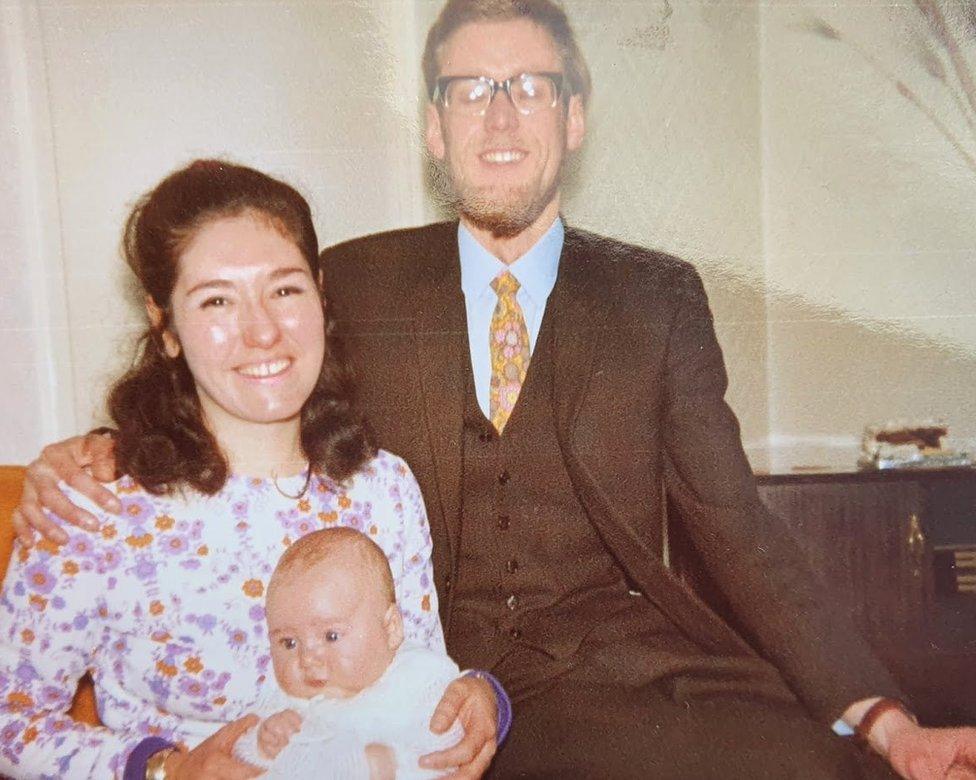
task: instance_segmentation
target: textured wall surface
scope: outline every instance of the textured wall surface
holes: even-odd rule
[[[567,183],[564,211],[570,223],[686,257],[702,270],[730,373],[729,399],[742,422],[744,439],[757,465],[853,461],[856,438],[865,422],[942,416],[962,441],[976,443],[976,403],[971,388],[976,360],[976,275],[973,271],[976,120],[959,73],[975,52],[971,22],[950,12],[946,23],[959,45],[955,63],[915,3],[801,2],[634,0],[566,0],[595,77],[586,144]],[[420,119],[419,58],[425,32],[440,0],[130,2],[49,0],[1,4],[0,110],[16,119],[1,130],[3,170],[13,171],[0,188],[0,261],[4,283],[0,355],[11,377],[3,396],[17,422],[5,439],[0,460],[23,461],[46,440],[97,422],[106,382],[124,366],[142,315],[129,294],[117,247],[122,220],[135,198],[173,167],[202,155],[226,155],[289,179],[310,197],[323,243],[438,217],[437,204],[426,190]]]

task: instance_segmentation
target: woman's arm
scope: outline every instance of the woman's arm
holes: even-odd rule
[[[120,734],[103,727],[93,727],[73,721],[67,715],[78,680],[92,664],[93,654],[98,647],[104,622],[103,582],[93,559],[98,539],[73,528],[67,545],[60,548],[46,541],[30,549],[16,545],[0,597],[0,733],[0,773],[18,777],[65,776],[120,777],[128,752],[143,738],[143,734]],[[87,550],[89,557],[82,560],[81,549]]]
[[[398,523],[401,548],[398,560],[391,560],[398,602],[403,617],[405,640],[443,653],[445,648],[438,610],[438,602],[432,565],[432,541],[425,508],[418,483],[406,463],[401,458],[393,458],[392,472],[387,492],[392,502],[392,516],[389,521]]]

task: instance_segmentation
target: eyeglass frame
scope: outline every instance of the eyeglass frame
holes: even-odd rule
[[[554,100],[547,108],[554,108],[564,96],[564,90],[567,84],[566,76],[560,72],[546,72],[525,72],[513,75],[503,80],[496,80],[490,76],[459,75],[438,77],[435,81],[434,91],[431,95],[431,102],[437,103],[447,110],[451,110],[447,100],[447,88],[451,82],[462,80],[470,80],[479,81],[487,84],[490,90],[488,100],[483,109],[471,116],[483,116],[491,105],[499,89],[503,90],[515,109],[524,116],[528,116],[535,112],[526,112],[518,107],[512,97],[511,90],[512,83],[527,76],[544,77],[551,80],[555,88]]]

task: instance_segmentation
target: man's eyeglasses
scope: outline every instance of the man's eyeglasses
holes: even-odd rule
[[[560,73],[523,73],[501,81],[484,76],[445,76],[437,79],[432,100],[439,103],[447,110],[461,114],[479,116],[485,113],[499,89],[505,91],[516,110],[525,115],[555,107],[563,90],[564,78]]]

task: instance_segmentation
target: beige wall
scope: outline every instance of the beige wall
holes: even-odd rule
[[[923,117],[854,49],[803,30],[812,13],[831,12],[831,23],[907,73],[936,101],[940,89],[905,55],[913,3],[875,7],[847,1],[829,6],[791,2],[686,3],[675,0],[567,0],[596,80],[586,146],[565,200],[565,215],[574,224],[681,255],[696,262],[706,281],[730,372],[730,399],[756,463],[855,458],[850,448],[864,423],[891,417],[944,416],[958,434],[976,439],[976,412],[969,389],[976,357],[971,207],[976,177]],[[418,103],[420,46],[440,0],[332,0],[328,2],[135,2],[63,1],[2,3],[0,113],[11,105],[21,129],[0,128],[0,162],[26,184],[0,186],[2,274],[18,301],[0,317],[0,359],[21,373],[4,394],[21,426],[0,447],[0,460],[25,460],[44,440],[90,425],[97,417],[106,381],[124,364],[140,312],[128,303],[117,247],[120,224],[134,198],[174,166],[200,155],[225,154],[287,178],[309,195],[323,243],[436,217],[436,206],[425,196]],[[28,255],[40,270],[25,276],[17,259]],[[376,80],[375,94],[359,89],[364,73]]]
[[[794,459],[834,460],[867,421],[944,417],[960,446],[976,447],[976,219],[976,172],[936,127],[941,122],[971,153],[976,154],[973,109],[960,110],[958,80],[914,4],[821,3],[811,1],[766,3],[762,12],[763,177],[765,200],[763,208],[769,309],[769,409],[774,448]],[[946,81],[934,77],[921,63],[923,46],[942,60]],[[970,68],[976,51],[972,36],[957,26],[953,28]],[[830,36],[811,32],[816,14],[833,30]],[[903,94],[909,89],[925,107],[921,109]]]

